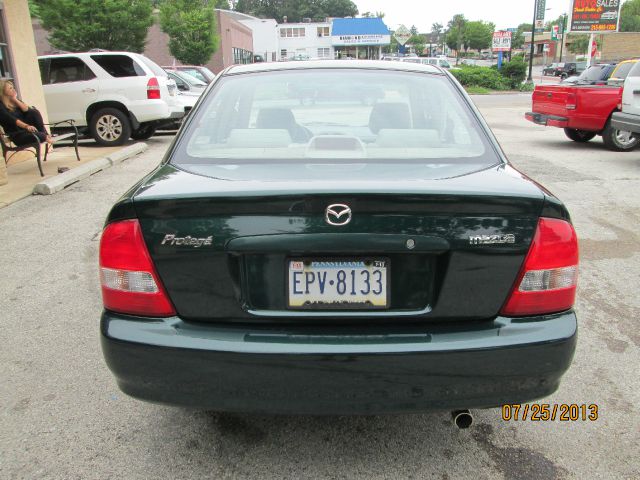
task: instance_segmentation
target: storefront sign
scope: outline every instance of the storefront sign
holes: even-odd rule
[[[618,31],[620,9],[622,2],[621,0],[572,0],[571,13],[571,23],[569,31],[574,32],[602,33]]]
[[[337,46],[378,45],[390,45],[390,35],[370,34],[372,35],[346,35],[332,36],[332,42],[333,46]]]

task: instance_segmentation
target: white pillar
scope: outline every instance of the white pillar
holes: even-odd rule
[[[591,33],[589,39],[589,41],[587,51],[587,63],[586,68],[589,68],[591,64],[591,51],[593,43],[595,38],[593,33]]]

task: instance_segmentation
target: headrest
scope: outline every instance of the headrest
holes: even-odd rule
[[[404,103],[376,103],[371,112],[369,122],[369,127],[372,132],[377,134],[381,128],[397,129],[406,129],[411,128],[411,119],[408,104]]]

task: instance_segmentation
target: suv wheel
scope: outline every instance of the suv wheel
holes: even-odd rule
[[[603,142],[608,149],[615,151],[630,151],[640,144],[640,135],[635,135],[628,131],[619,130],[612,127],[611,123],[611,119],[609,119],[602,133]]]
[[[153,136],[156,131],[156,125],[154,124],[141,125],[138,129],[132,131],[131,138],[135,140],[144,140],[148,139]]]
[[[131,135],[131,124],[129,119],[125,113],[115,108],[104,108],[97,111],[92,117],[90,121],[90,131],[92,136],[98,144],[106,146],[118,146],[123,144],[128,140]]]
[[[576,142],[581,142],[579,143],[587,142],[596,136],[596,133],[594,132],[584,130],[565,128],[564,131],[567,137],[572,140]]]

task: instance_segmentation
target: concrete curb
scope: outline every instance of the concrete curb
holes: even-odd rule
[[[115,152],[107,156],[91,161],[50,178],[44,180],[34,186],[33,194],[50,195],[59,192],[70,185],[112,166],[121,163],[125,160],[142,153],[148,149],[148,144],[140,142],[129,146]]]

